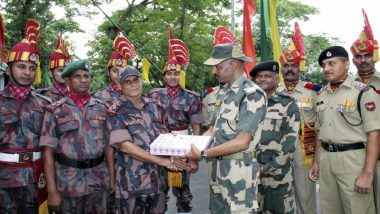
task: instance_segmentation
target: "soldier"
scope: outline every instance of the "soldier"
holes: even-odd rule
[[[316,135],[315,124],[316,120],[315,101],[318,91],[320,87],[311,83],[305,82],[300,79],[300,73],[305,71],[305,62],[306,56],[302,36],[298,25],[296,21],[295,26],[295,32],[292,38],[292,43],[287,51],[286,51],[280,56],[281,70],[284,80],[277,89],[278,92],[291,96],[295,98],[301,114],[301,130],[299,138],[296,144],[296,151],[294,155],[294,165],[293,169],[294,177],[294,186],[296,206],[296,212],[299,214],[317,214],[316,197],[316,184],[312,182],[308,179],[308,172],[313,160],[315,151]]]
[[[379,59],[378,46],[378,42],[374,38],[367,16],[363,9],[363,14],[365,22],[364,28],[359,37],[353,44],[351,47],[351,52],[353,55],[352,63],[357,67],[357,72],[354,76],[355,80],[366,84],[374,87],[378,94],[380,94],[380,75],[379,71],[376,71],[375,66],[376,63]],[[380,164],[378,161],[376,172],[374,179],[374,192],[376,209],[376,213],[380,213]]]
[[[107,125],[110,132],[110,138],[109,145],[117,149],[116,184],[116,203],[120,213],[164,213],[166,209],[166,181],[165,179],[166,171],[164,167],[174,170],[178,167],[182,170],[187,167],[186,163],[178,161],[179,165],[172,162],[170,158],[150,155],[149,150],[149,146],[160,133],[167,130],[165,126],[162,122],[163,109],[156,100],[150,99],[142,96],[142,84],[141,75],[133,66],[127,66],[124,70],[119,73],[119,81],[124,95],[120,100],[115,102],[108,110]]]
[[[0,92],[0,213],[38,213],[39,203],[46,200],[45,178],[43,174],[43,168],[39,143],[42,124],[45,111],[43,107],[47,104],[47,100],[43,99],[43,96],[32,91],[31,86],[36,76],[36,72],[39,62],[39,53],[34,39],[38,36],[39,28],[39,23],[33,20],[28,20],[25,29],[25,39],[14,45],[11,49],[7,62],[6,75],[9,76],[9,81],[4,90]]]
[[[65,96],[68,90],[65,81],[61,76],[62,72],[64,68],[71,60],[67,48],[63,39],[61,35],[60,35],[57,42],[55,51],[50,55],[49,62],[49,75],[52,79],[52,85],[47,88],[38,89],[37,92],[46,96],[50,98],[52,102],[56,102]]]
[[[254,213],[254,210],[258,208],[257,199],[257,190],[259,170],[259,166],[254,154],[256,144],[260,141],[260,135],[264,118],[266,111],[266,100],[264,92],[255,84],[247,78],[244,72],[244,61],[252,61],[242,53],[241,46],[235,43],[220,43],[214,46],[211,58],[207,59],[204,64],[213,66],[212,72],[219,82],[226,82],[223,95],[218,94],[218,100],[222,100],[221,105],[217,107],[217,115],[209,128],[204,134],[212,136],[214,141],[213,145],[208,149],[201,152],[192,144],[192,151],[184,156],[196,160],[203,160],[208,158],[212,161],[212,165],[210,189],[210,207],[211,213]],[[219,41],[222,34],[215,33],[214,37],[214,41]],[[218,29],[222,28],[230,33],[225,27],[218,27],[215,32],[219,32]]]
[[[261,140],[257,146],[257,159],[260,165],[260,182],[258,190],[259,209],[259,213],[294,213],[294,206],[293,173],[292,171],[293,157],[300,127],[300,115],[297,104],[292,97],[276,92],[277,85],[279,81],[278,73],[279,71],[279,64],[275,61],[269,60],[257,64],[252,70],[250,74],[254,77],[255,83],[264,90],[268,98],[267,112],[265,118],[261,135]]]
[[[375,213],[375,209],[372,188],[372,181],[376,165],[379,152],[378,140],[380,137],[380,100],[377,94],[366,85],[353,79],[353,77],[348,76],[348,70],[350,65],[347,52],[342,46],[332,46],[322,51],[319,57],[318,62],[323,69],[324,77],[330,83],[319,92],[316,104],[317,108],[319,131],[317,146],[317,152],[309,174],[310,179],[315,181],[319,178],[320,189],[321,209],[321,213]]]
[[[183,134],[188,135],[189,124],[190,124],[194,135],[200,135],[200,125],[202,121],[201,109],[202,107],[199,94],[195,92],[185,89],[183,84],[185,76],[182,75],[183,71],[183,66],[188,65],[190,59],[188,52],[176,52],[177,55],[169,59],[163,70],[163,74],[166,87],[164,88],[157,88],[150,91],[148,97],[158,100],[163,106],[163,107],[168,113],[164,119],[164,123],[168,127],[169,131],[174,131],[178,134]],[[189,170],[182,173],[182,183],[181,187],[173,187],[173,193],[177,198],[177,209],[179,213],[189,213],[192,209],[191,201],[193,197],[190,188],[190,173],[195,173],[198,169],[198,163],[194,161],[190,161]],[[180,40],[173,40],[169,42],[177,42],[175,47],[182,46],[183,48],[179,50],[187,50],[187,45]],[[168,176],[173,176],[170,172]],[[186,58],[186,62],[182,60]]]
[[[132,44],[131,45],[130,41],[125,37],[121,35],[115,38],[113,46],[115,50],[110,57],[108,61],[108,68],[109,86],[101,91],[94,93],[94,97],[102,100],[108,104],[108,105],[112,105],[113,101],[118,100],[122,96],[122,92],[120,86],[118,82],[118,78],[119,72],[123,70],[128,65],[133,65],[133,59],[135,58],[136,54]]]
[[[45,167],[45,173],[47,178],[48,200],[49,211],[65,213],[106,213],[106,194],[108,190],[109,176],[104,158],[108,153],[103,152],[108,144],[108,133],[106,130],[106,119],[107,107],[103,101],[93,98],[88,92],[91,80],[88,60],[78,60],[67,65],[63,71],[62,75],[69,87],[69,91],[66,96],[60,100],[48,106],[43,125],[40,143],[43,148],[43,156]]]

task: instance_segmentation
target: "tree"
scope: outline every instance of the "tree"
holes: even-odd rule
[[[11,47],[22,40],[24,36],[24,27],[27,19],[36,19],[40,24],[41,31],[39,52],[40,50],[41,68],[44,75],[48,70],[48,65],[47,65],[50,54],[54,51],[56,43],[59,33],[72,32],[81,32],[79,25],[74,19],[75,16],[80,15],[90,15],[95,12],[78,6],[87,6],[91,2],[88,0],[44,0],[46,1],[38,0],[10,0],[0,5],[1,11],[5,12],[3,15],[5,21],[6,35],[6,43],[8,51],[12,48]],[[65,14],[65,18],[57,19],[52,11],[53,5],[57,10],[59,9],[63,10]],[[49,78],[46,74],[43,78]]]

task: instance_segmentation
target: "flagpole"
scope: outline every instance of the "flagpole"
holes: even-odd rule
[[[234,35],[235,33],[235,17],[234,4],[234,0],[231,0],[231,31]]]

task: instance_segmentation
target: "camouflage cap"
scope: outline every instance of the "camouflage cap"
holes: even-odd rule
[[[255,76],[260,72],[263,71],[268,71],[272,72],[279,73],[279,66],[278,62],[277,62],[273,60],[267,60],[255,65],[255,67],[251,70],[250,75],[254,77]]]
[[[231,59],[235,59],[243,61],[251,62],[253,60],[252,59],[244,55],[244,54],[240,46],[231,44],[228,44],[224,45],[215,45],[212,54],[212,56],[203,63],[206,65],[217,65],[226,60]]]
[[[324,50],[323,50],[319,56],[318,61],[319,65],[322,66],[322,63],[324,60],[336,57],[343,57],[348,59],[349,57],[348,52],[341,46],[332,46],[328,48]]]
[[[136,76],[140,78],[141,76],[141,74],[135,67],[131,66],[127,66],[126,68],[119,73],[119,83],[123,83],[129,76]]]
[[[89,61],[87,59],[84,59],[80,60],[74,61],[68,64],[64,69],[62,73],[62,77],[68,77],[74,72],[78,70],[90,71],[89,68]]]

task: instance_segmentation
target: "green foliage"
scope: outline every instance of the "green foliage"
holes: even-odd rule
[[[75,15],[89,14],[93,14],[94,11],[84,10],[79,10],[80,5],[84,6],[89,4],[90,0],[9,0],[5,4],[0,6],[5,23],[6,33],[6,44],[8,51],[12,48],[11,47],[22,40],[24,36],[24,27],[27,19],[36,19],[40,24],[41,31],[40,40],[40,47],[41,67],[43,72],[43,82],[42,87],[49,83],[47,72],[48,72],[48,61],[50,54],[54,51],[59,33],[72,32],[82,32],[78,24],[74,19]],[[56,18],[52,11],[52,7],[58,8],[64,11],[65,17],[60,19]]]

